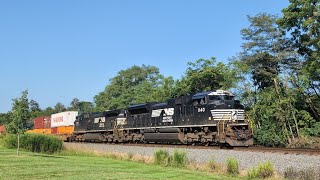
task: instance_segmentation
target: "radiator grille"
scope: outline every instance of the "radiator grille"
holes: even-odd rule
[[[214,109],[216,110],[211,110],[211,115],[212,113],[213,120],[244,120],[245,118],[245,114],[244,110],[238,109]]]

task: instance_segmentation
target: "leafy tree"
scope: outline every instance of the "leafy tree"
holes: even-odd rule
[[[298,53],[305,57],[305,70],[313,80],[320,81],[320,30],[320,4],[319,0],[290,0],[290,5],[286,8],[282,10],[283,16],[278,22],[281,26],[287,30],[291,35],[293,48],[297,49]]]
[[[286,30],[291,39],[290,47],[298,52],[300,56],[294,60],[301,63],[291,68],[296,70],[294,72],[294,76],[292,79],[292,83],[299,91],[302,95],[305,100],[304,102],[308,105],[310,110],[315,118],[320,122],[320,57],[320,4],[318,0],[290,0],[290,4],[287,8],[283,9],[283,17],[278,20],[278,24]]]
[[[309,101],[300,94],[306,90],[302,86],[301,79],[297,78],[296,74],[299,67],[299,59],[297,54],[290,45],[290,41],[286,35],[285,30],[277,25],[277,17],[272,15],[263,13],[253,17],[248,16],[250,26],[242,30],[241,33],[245,42],[242,46],[243,50],[237,58],[232,60],[232,64],[237,70],[236,74],[243,80],[238,86],[242,95],[242,100],[246,103],[249,116],[255,126],[255,139],[258,144],[270,146],[284,146],[296,138],[300,137],[301,132],[317,132],[317,127],[312,126],[314,120],[306,109],[308,109],[304,102]],[[299,84],[302,88],[298,88],[295,84]],[[252,79],[253,83],[249,81]]]
[[[22,92],[22,96],[19,98],[13,99],[13,104],[11,118],[10,122],[9,122],[6,127],[9,133],[17,133],[18,135],[18,144],[17,153],[19,156],[19,142],[20,134],[24,132],[27,128],[28,121],[30,120],[30,113],[28,97],[28,91],[26,90]]]
[[[286,48],[288,41],[285,35],[285,31],[279,27],[276,23],[277,18],[276,16],[264,13],[262,13],[252,17],[248,15],[248,19],[250,23],[250,26],[241,30],[242,39],[245,41],[242,46],[243,51],[240,53],[239,58],[240,63],[236,64],[243,66],[239,68],[250,74],[253,81],[253,85],[257,87],[257,89],[263,89],[274,85],[273,80],[279,75],[280,71],[280,63],[285,59],[291,56],[292,52],[291,50]]]
[[[55,106],[54,109],[55,113],[57,113],[61,112],[66,111],[66,109],[64,105],[62,103],[58,102]]]
[[[95,108],[92,102],[90,102],[80,101],[78,107],[79,105],[79,109],[76,109],[81,113],[89,113],[94,112]]]
[[[39,104],[34,100],[30,100],[29,104],[30,110],[30,120],[28,122],[28,129],[32,129],[34,124],[33,121],[33,119],[37,117],[42,116],[42,112],[43,113],[41,109]]]
[[[175,97],[174,90],[175,86],[176,88],[176,83],[171,75],[170,77],[164,78],[161,81],[158,88],[156,90],[153,94],[154,99],[158,100],[156,101],[164,102],[171,98]]]
[[[216,63],[216,58],[212,57],[211,59],[200,59],[193,62],[188,62],[188,67],[184,77],[180,80],[177,81],[174,93],[176,95],[192,94],[205,91],[220,89],[229,89],[235,86],[236,81],[238,80],[234,71],[228,66],[220,62]]]
[[[75,98],[71,101],[70,106],[68,109],[69,110],[78,110],[79,108],[80,100],[77,98]]]
[[[30,109],[32,112],[41,111],[39,103],[34,100],[30,100],[30,104],[29,102],[30,106]]]
[[[56,110],[51,107],[48,107],[42,111],[42,116],[49,116],[56,113]]]
[[[0,113],[0,125],[5,125],[9,123],[11,119],[11,112],[7,112],[9,113]]]
[[[121,70],[117,75],[111,79],[109,85],[107,85],[104,91],[95,96],[95,101],[98,111],[103,111],[109,109],[113,109],[124,108],[130,105],[147,102],[153,101],[157,101],[153,95],[160,83],[163,77],[159,74],[159,69],[153,66],[141,65],[143,66],[133,66],[125,70]]]

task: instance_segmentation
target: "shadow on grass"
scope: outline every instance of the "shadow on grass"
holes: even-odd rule
[[[65,159],[69,159],[67,157],[55,156],[51,155],[39,154],[31,154],[30,156],[44,157],[49,158]]]

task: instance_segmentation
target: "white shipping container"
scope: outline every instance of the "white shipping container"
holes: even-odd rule
[[[65,111],[67,112],[63,112],[51,115],[51,127],[68,126],[74,125],[74,123],[78,114],[78,112],[76,111]]]

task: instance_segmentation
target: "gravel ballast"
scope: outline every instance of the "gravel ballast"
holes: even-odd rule
[[[201,149],[174,147],[153,147],[133,146],[110,144],[88,143],[66,143],[64,144],[67,149],[80,150],[92,151],[99,152],[109,152],[126,153],[137,154],[145,156],[152,156],[155,151],[159,149],[166,149],[172,153],[176,149],[178,149],[186,152],[189,160],[199,163],[205,163],[212,159],[221,164],[226,164],[226,162],[229,157],[233,157],[239,160],[241,170],[251,168],[257,165],[262,162],[270,161],[278,172],[282,173],[286,168],[291,167],[299,169],[314,168],[320,169],[320,156],[299,154],[300,155],[292,154],[287,154],[276,152],[254,152],[233,150],[217,149]]]

